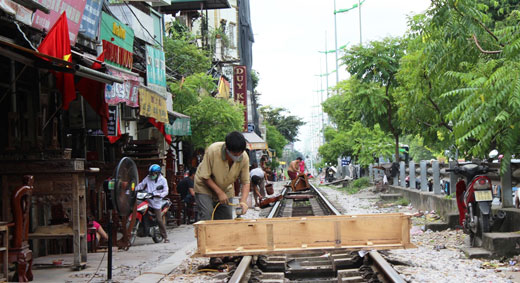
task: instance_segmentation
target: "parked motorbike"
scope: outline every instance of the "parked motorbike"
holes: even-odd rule
[[[335,176],[336,170],[335,168],[331,166],[332,167],[328,167],[325,172],[325,180],[330,183],[331,182],[332,182],[336,179]]]
[[[456,184],[456,197],[459,214],[459,223],[462,227],[464,232],[470,235],[471,246],[478,246],[482,238],[482,234],[499,228],[505,217],[505,213],[501,211],[496,215],[491,216],[491,204],[493,199],[492,188],[492,183],[489,177],[485,175],[486,173],[499,170],[489,168],[486,164],[469,163],[467,164],[458,165],[451,169],[445,171],[452,172],[463,177]],[[490,159],[492,155],[490,152]]]
[[[410,187],[410,176],[408,176],[410,175],[406,176],[405,180],[406,184],[406,187]],[[416,189],[420,189],[420,183],[421,185],[420,179],[417,179],[416,177],[415,181],[416,185],[415,186]]]
[[[160,198],[159,196],[155,196],[145,191],[138,191],[136,196],[137,202],[137,208],[135,224],[132,230],[130,237],[130,245],[133,245],[137,237],[151,237],[155,243],[163,242],[163,238],[161,234],[156,216],[151,207],[148,200],[152,198]],[[161,216],[164,221],[165,216],[169,209],[172,203],[168,198],[163,198],[163,203],[161,207]],[[132,218],[132,214],[128,218],[128,223],[131,223]]]

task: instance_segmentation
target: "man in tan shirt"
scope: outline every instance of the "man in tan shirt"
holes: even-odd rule
[[[299,165],[303,158],[299,157],[297,159],[291,162],[290,163],[288,169],[288,175],[291,180],[294,180],[297,176],[300,169],[299,167],[300,167]]]
[[[249,157],[245,151],[246,143],[244,136],[239,132],[234,131],[228,134],[225,139],[225,142],[217,142],[210,145],[206,150],[202,161],[198,167],[196,172],[194,181],[195,199],[198,206],[200,220],[212,220],[213,209],[215,209],[213,220],[226,219],[232,219],[232,206],[229,205],[229,198],[234,197],[233,183],[239,178],[242,185],[240,203],[243,213],[246,213],[248,207],[246,203],[250,188],[249,165]],[[217,209],[214,208],[219,203]]]

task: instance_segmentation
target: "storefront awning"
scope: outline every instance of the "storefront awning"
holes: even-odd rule
[[[253,132],[249,132],[251,133],[243,133],[244,138],[245,137],[247,144],[247,149],[252,150],[266,150],[268,149],[267,144],[264,140]]]
[[[33,67],[43,69],[47,69],[67,73],[73,73],[78,76],[84,77],[105,83],[120,82],[120,83],[124,82],[120,79],[81,65],[62,60],[24,47],[16,44],[12,40],[0,36],[0,54],[23,64]]]
[[[214,9],[222,9],[231,8],[230,4],[229,4],[228,0],[172,0],[171,5],[167,6],[161,6],[161,13],[171,14],[175,14],[179,11],[189,11],[205,9],[211,10]]]
[[[172,111],[172,115],[177,118],[185,118],[190,119],[190,116],[174,111]]]

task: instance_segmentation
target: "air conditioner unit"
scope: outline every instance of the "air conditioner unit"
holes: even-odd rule
[[[131,121],[137,120],[137,108],[133,108],[125,105],[122,105],[121,118],[122,120]]]

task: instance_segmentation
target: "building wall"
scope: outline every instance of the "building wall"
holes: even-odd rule
[[[238,7],[237,0],[230,0],[229,2],[232,8],[224,9],[207,10],[208,22],[208,27],[210,31],[219,28],[222,20],[226,20],[226,33],[230,41],[230,45],[229,48],[226,48],[223,54],[223,58],[217,58],[223,61],[228,61],[239,60],[238,47]],[[198,35],[202,34],[201,33],[201,18],[200,18],[193,22],[193,27],[192,32]],[[204,16],[206,15],[206,11],[204,11]]]

